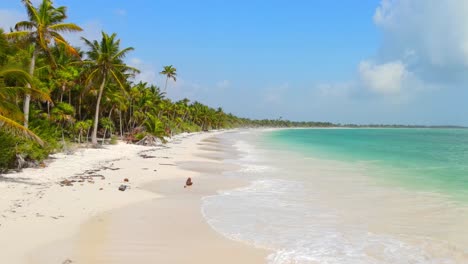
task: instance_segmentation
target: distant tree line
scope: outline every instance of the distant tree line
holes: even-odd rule
[[[186,99],[174,101],[166,97],[166,89],[170,89],[170,81],[177,81],[177,69],[171,65],[164,66],[160,73],[165,77],[164,88],[143,82],[135,82],[135,76],[140,71],[125,63],[125,57],[133,51],[133,47],[122,47],[117,34],[102,32],[101,38],[94,40],[82,38],[84,50],[69,44],[62,34],[82,31],[78,25],[67,21],[67,8],[63,6],[55,6],[51,0],[42,0],[37,7],[29,0],[22,0],[28,16],[27,20],[16,23],[15,27],[7,32],[0,28],[0,173],[4,168],[20,167],[28,163],[36,163],[47,157],[49,153],[63,150],[67,146],[73,143],[97,146],[114,142],[119,139],[129,142],[145,144],[156,144],[177,133],[246,127],[333,127],[337,126],[362,127],[355,125],[342,125],[325,122],[298,122],[279,119],[275,120],[252,120],[238,117],[226,112],[221,108],[214,108],[199,102]],[[373,125],[369,127],[403,127],[397,126]]]

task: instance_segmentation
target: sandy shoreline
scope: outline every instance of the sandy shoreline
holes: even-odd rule
[[[0,258],[7,263],[67,263],[68,259],[74,263],[135,263],[156,261],[162,263],[225,263],[262,263],[267,255],[266,251],[255,249],[243,244],[226,239],[211,229],[200,214],[200,200],[203,196],[213,194],[219,189],[232,188],[246,183],[213,176],[231,168],[221,166],[223,149],[211,137],[221,132],[208,133],[177,136],[166,148],[151,148],[122,144],[99,150],[89,149],[79,151],[72,155],[57,154],[57,159],[44,169],[28,169],[20,173],[3,175],[0,179],[0,248]],[[66,178],[82,180],[84,175],[101,175],[86,178],[84,182],[74,182],[72,186],[59,186],[59,182]],[[193,177],[196,185],[189,190],[182,189],[183,181],[188,176]],[[129,189],[123,193],[117,190],[125,177],[129,179]]]

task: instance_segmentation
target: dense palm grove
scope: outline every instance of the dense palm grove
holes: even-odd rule
[[[61,150],[72,143],[89,143],[95,146],[106,143],[115,142],[117,138],[132,142],[154,143],[158,139],[162,141],[176,133],[245,126],[303,126],[318,125],[314,123],[296,123],[280,120],[268,120],[254,121],[238,118],[230,114],[226,114],[221,108],[214,109],[199,102],[191,102],[187,99],[174,102],[164,96],[170,79],[176,82],[177,70],[172,65],[164,67],[160,73],[166,77],[163,91],[156,85],[140,82],[134,83],[134,76],[140,71],[125,64],[125,56],[134,49],[130,47],[121,47],[118,35],[102,32],[102,38],[97,40],[83,39],[84,50],[71,46],[61,34],[68,32],[78,32],[82,30],[78,25],[67,21],[67,7],[56,7],[51,0],[43,0],[38,6],[34,6],[30,0],[22,0],[28,15],[28,20],[18,22],[12,30],[0,29],[0,169],[15,166],[26,161],[40,161],[52,152]]]

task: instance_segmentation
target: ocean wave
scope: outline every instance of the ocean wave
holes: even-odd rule
[[[313,199],[314,203],[310,203],[312,194],[303,186],[302,182],[278,179],[263,179],[254,181],[246,187],[221,192],[217,195],[205,197],[203,201],[202,212],[209,225],[216,231],[233,240],[242,242],[256,247],[269,249],[274,252],[267,257],[268,264],[306,264],[310,263],[333,264],[386,264],[390,263],[403,264],[445,264],[466,263],[458,259],[466,259],[466,252],[442,241],[437,241],[422,237],[412,237],[408,238],[398,234],[376,234],[369,232],[366,226],[356,226],[342,225],[339,212],[322,206]]]

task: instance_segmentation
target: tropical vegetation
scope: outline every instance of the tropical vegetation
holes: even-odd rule
[[[196,101],[192,102],[188,99],[174,101],[166,96],[166,90],[169,80],[177,81],[177,69],[171,65],[163,67],[161,73],[165,78],[164,91],[154,84],[135,81],[135,76],[140,71],[126,64],[125,57],[133,51],[133,47],[121,47],[118,34],[102,32],[100,39],[82,39],[83,49],[72,46],[62,34],[77,32],[82,30],[79,26],[67,20],[67,8],[63,6],[55,6],[52,0],[43,0],[36,6],[29,0],[22,0],[28,16],[28,20],[18,22],[15,27],[7,32],[0,28],[0,172],[6,168],[19,167],[37,164],[52,152],[61,151],[73,144],[83,144],[95,147],[113,142],[118,138],[130,142],[144,144],[153,144],[163,142],[169,137],[177,133],[203,131],[244,126],[327,126],[332,124],[326,123],[301,123],[282,120],[251,120],[237,117],[224,111],[220,108],[213,108]]]

